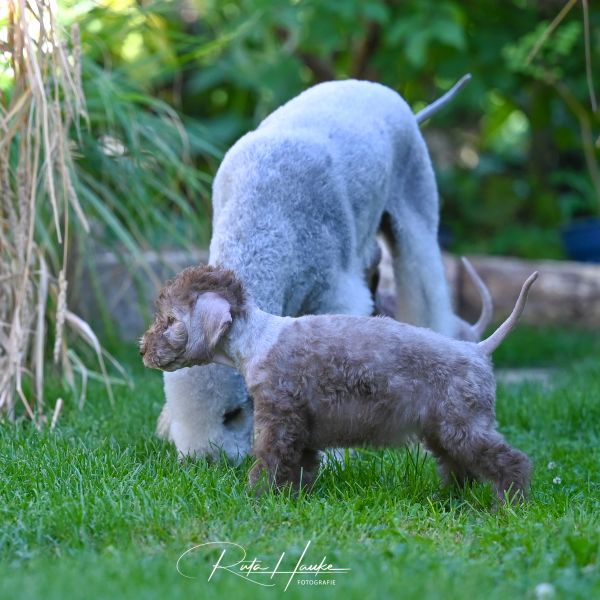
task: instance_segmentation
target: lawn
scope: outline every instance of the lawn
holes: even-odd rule
[[[83,412],[68,401],[55,432],[38,433],[25,423],[0,425],[0,454],[2,458],[0,540],[0,598],[220,598],[283,597],[404,598],[600,598],[599,546],[600,542],[600,338],[599,334],[521,329],[511,336],[496,356],[498,366],[543,366],[559,368],[550,385],[538,383],[500,385],[497,409],[500,427],[511,443],[529,454],[536,465],[530,501],[524,506],[491,510],[492,497],[488,486],[476,484],[461,492],[440,489],[433,461],[417,449],[392,451],[362,451],[345,466],[334,463],[324,469],[312,494],[250,496],[245,489],[250,459],[238,467],[195,461],[179,462],[173,447],[154,438],[153,430],[162,401],[160,374],[141,369],[134,347],[120,352],[135,381],[135,390],[119,387],[112,407],[100,385],[93,385]],[[286,553],[279,570],[293,570],[308,542],[302,565],[328,563],[347,571],[318,575],[296,574],[285,591],[289,575],[254,575],[252,579],[276,585],[267,589],[221,568],[207,581],[222,549],[196,548],[180,560],[181,575],[175,568],[179,557],[193,545],[224,540],[245,547],[248,561],[256,557],[272,570],[282,553]],[[221,565],[236,562],[238,547],[228,546]],[[316,586],[315,579],[336,583]]]

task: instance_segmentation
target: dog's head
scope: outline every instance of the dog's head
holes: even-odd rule
[[[157,298],[155,320],[142,338],[140,344],[140,350],[145,366],[166,371],[173,371],[185,367],[210,363],[222,338],[226,334],[235,318],[245,312],[245,294],[242,286],[231,271],[218,267],[201,266],[187,268],[164,286]]]

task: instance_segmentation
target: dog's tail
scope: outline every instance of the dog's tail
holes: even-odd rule
[[[471,263],[466,257],[461,257],[462,263],[466,270],[471,280],[475,286],[480,296],[482,304],[481,312],[478,321],[470,327],[479,340],[491,321],[493,314],[493,305],[491,296],[488,289]]]
[[[514,308],[512,312],[505,322],[501,324],[495,332],[486,339],[479,343],[478,345],[485,354],[491,355],[517,323],[524,309],[529,291],[531,287],[538,277],[539,272],[535,271],[524,283]]]
[[[468,82],[471,78],[471,74],[465,74],[449,91],[419,112],[415,115],[417,123],[419,124],[428,119],[452,100],[456,95]]]

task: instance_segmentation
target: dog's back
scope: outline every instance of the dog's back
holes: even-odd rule
[[[415,140],[422,139],[417,123],[409,106],[396,92],[380,84],[363,81],[349,80],[322,83],[307,90],[278,109],[264,120],[257,129],[243,136],[226,155],[217,175],[214,201],[215,211],[219,212],[225,203],[236,195],[225,191],[231,179],[244,180],[254,186],[263,181],[263,191],[267,191],[267,185],[281,186],[279,191],[287,196],[295,184],[301,183],[303,191],[307,181],[294,180],[294,176],[305,174],[309,177],[328,177],[331,183],[318,182],[321,187],[331,185],[335,190],[335,198],[322,193],[315,199],[319,204],[328,203],[333,207],[337,203],[346,201],[353,212],[353,222],[360,224],[367,215],[383,211],[395,174],[401,175],[409,154],[415,150]],[[369,239],[375,235],[379,222],[374,222],[369,228]],[[310,198],[299,198],[307,211],[311,211]],[[365,244],[366,239],[357,239],[358,244]],[[256,174],[258,181],[248,179]]]
[[[335,288],[341,271],[359,279],[370,264],[375,238],[386,204],[390,204],[390,193],[401,188],[410,153],[419,152],[429,161],[414,115],[404,100],[392,90],[376,83],[350,80],[324,83],[311,88],[290,101],[264,120],[257,129],[243,136],[226,155],[216,177],[214,187],[214,229],[211,257],[242,275],[249,270],[248,257],[236,249],[250,232],[270,231],[269,240],[280,238],[282,242],[260,250],[260,270],[288,274],[290,286],[279,283],[279,290],[250,290],[260,306],[273,312],[292,314],[323,312],[318,305],[324,298],[310,299],[311,289],[318,289],[320,297],[328,282]],[[369,314],[369,305],[354,310],[331,306],[328,311]],[[284,307],[273,306],[284,287],[294,296],[283,299]],[[269,296],[277,299],[266,306],[262,298]],[[356,304],[369,304],[367,293],[364,301]]]
[[[409,326],[387,318],[337,316],[308,316],[299,318],[283,329],[276,344],[258,368],[262,373],[260,387],[269,386],[277,387],[279,402],[285,399],[310,415],[314,426],[311,431],[312,443],[317,447],[361,445],[399,445],[412,433],[420,434],[420,424],[451,412],[462,412],[472,420],[483,419],[487,426],[494,418],[494,404],[495,384],[490,360],[475,344],[453,340],[426,329]]]

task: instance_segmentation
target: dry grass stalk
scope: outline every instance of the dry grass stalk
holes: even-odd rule
[[[8,61],[1,68],[10,69],[14,86],[4,97],[0,91],[0,411],[11,418],[16,415],[16,401],[20,399],[26,413],[38,427],[46,421],[44,413],[44,380],[48,325],[54,328],[54,356],[65,374],[72,373],[71,360],[63,330],[65,323],[75,325],[76,333],[90,343],[100,357],[102,370],[106,374],[99,344],[91,329],[69,312],[66,303],[67,282],[65,276],[68,251],[70,213],[75,214],[77,226],[87,231],[89,226],[73,189],[73,143],[70,133],[85,115],[84,97],[81,89],[79,41],[77,30],[73,31],[69,45],[64,42],[55,22],[56,8],[53,0],[7,0],[8,27],[0,32],[0,46],[8,55]],[[53,423],[60,412],[61,402],[56,404]]]
[[[55,427],[59,416],[63,406],[63,400],[62,398],[58,398],[56,402],[51,421],[50,428],[52,431]]]

